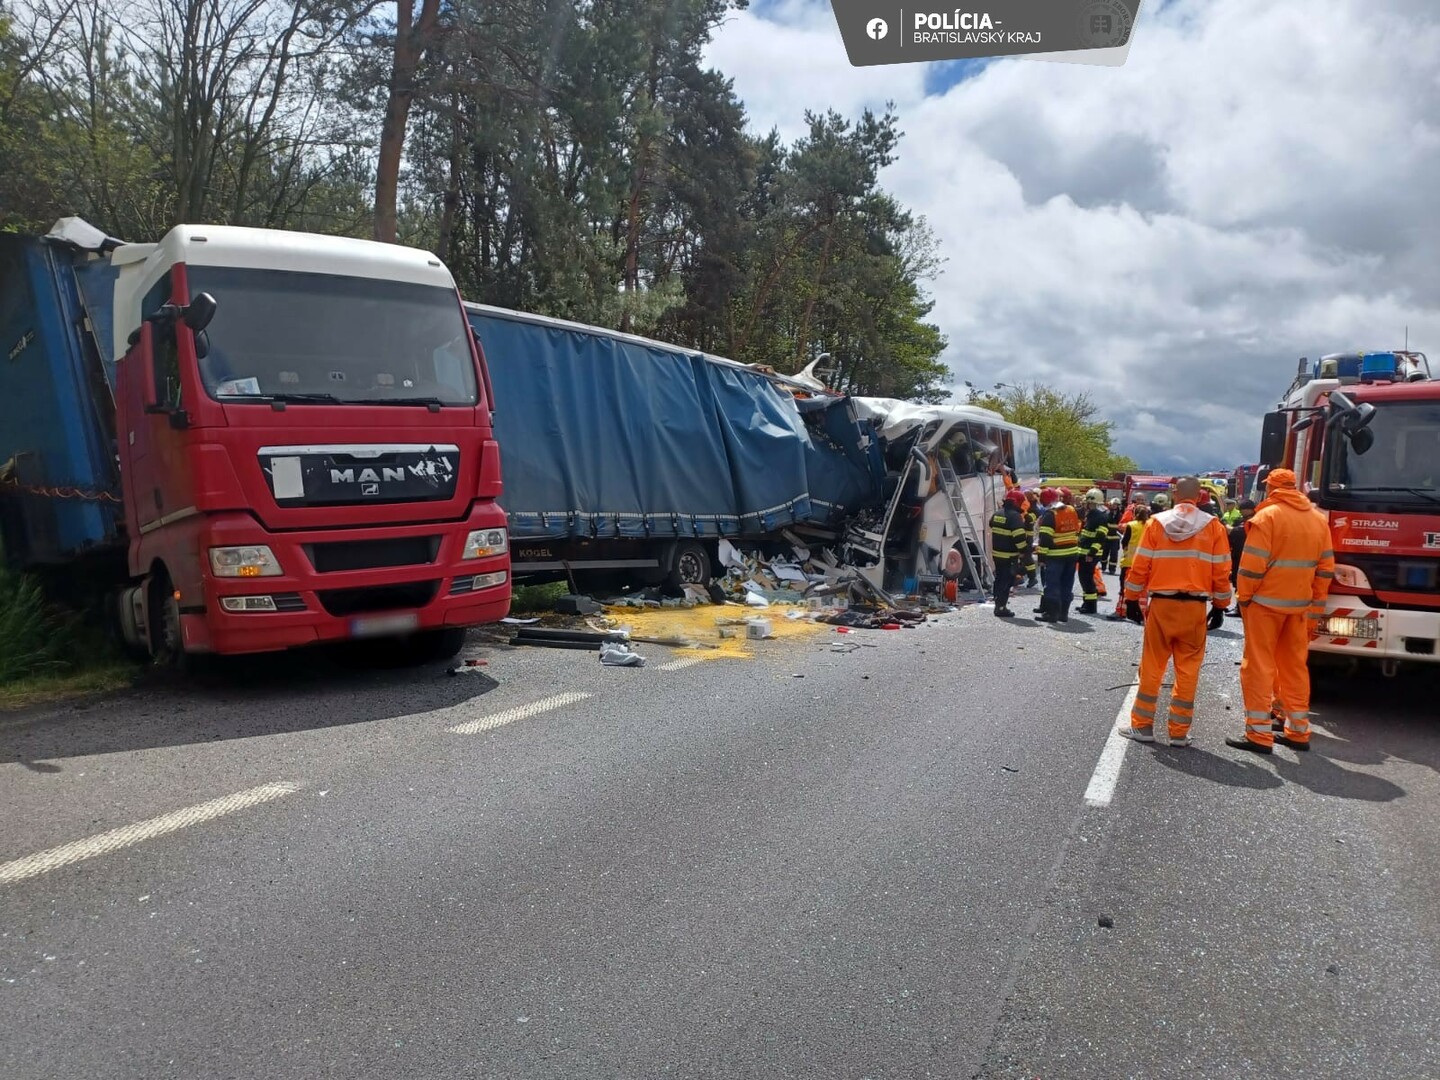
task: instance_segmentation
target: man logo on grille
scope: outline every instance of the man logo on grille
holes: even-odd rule
[[[867,25],[867,32],[868,36],[877,41],[883,39],[888,32],[888,25],[885,20],[878,18],[873,18]]]

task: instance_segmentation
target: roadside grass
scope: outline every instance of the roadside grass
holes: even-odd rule
[[[113,660],[111,663],[65,672],[26,677],[0,685],[0,712],[12,711],[31,706],[45,704],[122,689],[132,685],[140,670],[136,664]]]
[[[8,709],[126,686],[138,669],[124,662],[106,636],[81,614],[59,607],[46,594],[36,579],[0,567],[0,708]]]

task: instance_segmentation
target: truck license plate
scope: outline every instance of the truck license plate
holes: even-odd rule
[[[418,613],[406,613],[402,614],[355,618],[351,620],[350,627],[352,637],[377,637],[404,633],[415,629],[418,624]]]

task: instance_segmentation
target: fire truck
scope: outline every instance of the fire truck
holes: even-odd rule
[[[1394,675],[1402,662],[1440,663],[1440,434],[1440,384],[1432,380],[1427,357],[1416,351],[1327,354],[1314,363],[1301,359],[1295,379],[1276,409],[1265,416],[1260,457],[1263,466],[1293,468],[1302,489],[1330,519],[1337,572],[1312,653],[1378,662],[1386,675]]]
[[[1250,498],[1256,501],[1264,494],[1256,492],[1256,480],[1262,466],[1258,463],[1236,466],[1231,481],[1232,497],[1238,500]]]

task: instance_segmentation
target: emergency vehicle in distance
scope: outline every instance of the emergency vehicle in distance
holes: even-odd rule
[[[1440,423],[1440,384],[1432,380],[1427,356],[1416,351],[1328,354],[1313,364],[1302,358],[1296,376],[1276,410],[1265,416],[1260,456],[1263,466],[1293,468],[1302,488],[1329,517],[1337,571],[1312,652],[1380,662],[1385,675],[1394,675],[1401,662],[1440,663]]]

